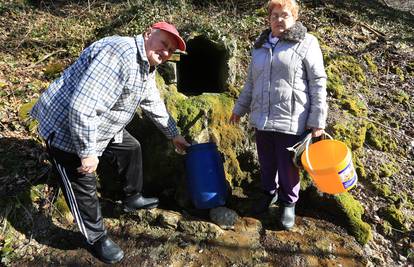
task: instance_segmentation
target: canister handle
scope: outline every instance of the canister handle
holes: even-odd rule
[[[309,145],[312,138],[310,138],[306,141],[305,154],[306,160],[309,168],[312,172],[313,170],[313,168],[310,162],[309,155],[308,149],[309,151]],[[326,132],[324,132],[323,135],[328,136],[332,141],[333,139],[333,137],[329,134]]]

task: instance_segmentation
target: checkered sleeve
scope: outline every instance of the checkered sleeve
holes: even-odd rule
[[[85,71],[81,72],[82,77],[76,86],[69,107],[69,123],[72,139],[78,155],[82,157],[93,155],[97,155],[97,126],[99,122],[98,115],[103,113],[110,109],[116,102],[122,92],[123,87],[127,78],[127,74],[121,57],[114,47],[108,44],[103,47],[95,54],[91,53],[88,57],[89,62],[88,67]]]
[[[146,114],[164,134],[169,140],[180,134],[177,128],[175,120],[171,116],[168,112],[164,103],[160,96],[158,89],[156,88],[155,79],[151,78],[148,85],[147,90],[148,90],[146,96],[143,100],[140,105],[142,109]]]

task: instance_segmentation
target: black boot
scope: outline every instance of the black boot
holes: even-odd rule
[[[265,212],[268,211],[269,207],[273,204],[277,202],[278,197],[277,193],[271,194],[267,192],[263,192],[262,195],[258,201],[253,204],[252,209],[252,213],[255,214],[260,214]]]
[[[91,246],[92,253],[93,253],[95,257],[104,262],[109,264],[116,263],[122,260],[124,256],[124,253],[120,247],[115,243],[106,235],[102,237],[92,245]]]
[[[143,194],[138,194],[125,200],[123,204],[124,204],[124,211],[126,212],[130,212],[139,209],[148,209],[155,208],[158,206],[159,202],[158,198],[146,198],[141,195]]]

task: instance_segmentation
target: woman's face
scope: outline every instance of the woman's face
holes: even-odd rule
[[[295,24],[296,20],[296,19],[292,14],[291,10],[285,7],[285,8],[279,6],[275,6],[272,10],[269,16],[269,21],[273,37],[274,36],[280,37],[284,32]]]

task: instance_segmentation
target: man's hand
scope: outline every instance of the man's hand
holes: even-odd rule
[[[240,116],[239,116],[234,113],[233,112],[229,120],[230,122],[230,123],[234,124],[239,123],[240,119]]]
[[[176,149],[176,152],[180,154],[185,154],[185,149],[191,145],[186,141],[184,137],[180,135],[178,135],[172,139],[172,141]]]
[[[77,168],[78,172],[84,174],[89,174],[94,172],[95,171],[96,171],[99,161],[97,156],[88,156],[81,158],[81,166]]]

